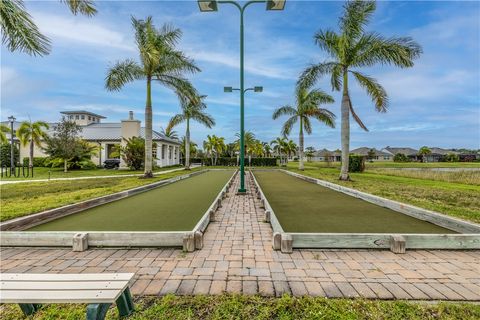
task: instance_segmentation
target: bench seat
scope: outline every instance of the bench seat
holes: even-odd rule
[[[113,273],[111,274],[0,274],[0,303],[18,303],[24,313],[28,315],[33,313],[39,308],[40,304],[49,303],[84,303],[88,304],[87,311],[87,319],[103,319],[110,305],[115,302],[121,316],[127,316],[133,312],[133,304],[129,290],[129,286],[134,276],[134,273]]]

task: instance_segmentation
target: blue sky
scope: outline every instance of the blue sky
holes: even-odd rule
[[[197,62],[202,72],[190,77],[200,92],[207,95],[208,112],[215,117],[217,124],[212,130],[193,124],[192,139],[200,144],[207,134],[217,134],[231,142],[239,128],[239,95],[223,93],[223,86],[239,86],[239,12],[230,5],[221,5],[217,13],[199,13],[196,1],[97,1],[98,14],[92,18],[71,15],[66,7],[57,1],[34,1],[25,4],[43,33],[51,37],[53,50],[50,55],[39,58],[6,51],[2,46],[1,59],[1,119],[5,120],[11,113],[19,119],[58,121],[60,111],[83,109],[107,116],[107,123],[126,118],[129,110],[133,110],[137,118],[142,119],[145,100],[145,83],[139,82],[129,84],[120,92],[109,93],[103,88],[107,68],[117,60],[137,57],[129,16],[140,18],[152,15],[157,26],[168,23],[183,29],[183,37],[179,47]],[[367,95],[354,84],[351,89],[352,103],[371,132],[364,132],[352,122],[351,147],[423,146],[480,148],[480,2],[378,2],[376,12],[368,28],[387,36],[411,36],[423,46],[424,53],[411,70],[380,66],[363,70],[384,85],[390,97],[390,110],[385,114],[377,113]],[[313,42],[313,33],[322,28],[335,28],[344,2],[336,1],[289,1],[283,12],[266,11],[263,4],[252,5],[246,14],[246,86],[264,85],[264,93],[248,92],[246,96],[246,129],[254,132],[260,140],[269,141],[280,135],[281,120],[273,121],[270,116],[276,107],[293,103],[294,85],[298,75],[306,65],[329,58]],[[153,88],[154,130],[166,125],[170,117],[180,110],[175,94],[156,84]],[[333,130],[315,122],[312,135],[306,137],[306,146],[335,149],[340,146],[340,121],[337,119],[337,128]],[[322,79],[317,86],[334,95],[336,103],[326,106],[340,117],[340,96],[330,88],[328,79]],[[297,128],[290,136],[296,141],[298,132]],[[175,129],[183,135],[184,125]]]

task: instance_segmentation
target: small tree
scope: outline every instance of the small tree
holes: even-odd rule
[[[63,160],[64,166],[64,172],[68,172],[68,161],[73,158],[78,154],[78,150],[75,146],[77,142],[78,135],[83,129],[74,122],[75,121],[70,121],[64,118],[55,126],[53,133],[51,137],[46,137],[46,146],[44,149],[45,153],[46,153],[53,158],[58,158]]]
[[[424,162],[428,162],[425,160],[427,160],[426,156],[430,154],[431,154],[431,149],[426,146],[424,146],[419,149],[418,155],[422,156],[422,161]]]
[[[311,161],[313,156],[314,156],[315,150],[315,148],[310,146],[305,149],[305,155],[307,159],[308,163],[309,162]]]
[[[459,160],[459,156],[457,154],[453,153],[448,153],[445,158],[445,161],[448,162],[458,162]]]
[[[32,122],[30,121],[25,121],[21,123],[21,124],[17,132],[19,139],[23,146],[29,145],[30,150],[29,155],[29,168],[33,167],[34,149],[35,145],[39,147],[41,146],[41,140],[46,138],[47,134],[44,130],[50,129],[48,123],[41,121]]]
[[[330,167],[331,165],[332,158],[332,154],[328,151],[326,151],[324,155],[324,159],[327,165],[327,167]]]
[[[397,153],[396,155],[395,153],[394,159],[393,157],[394,162],[408,162],[409,160],[407,156],[405,154],[401,153]]]
[[[0,163],[5,166],[5,165],[9,167],[11,159],[10,160],[11,148],[10,143],[2,143],[0,147]],[[14,162],[17,163],[19,162],[19,150],[16,144],[14,144]]]
[[[126,145],[123,147],[121,147],[121,152],[122,158],[131,170],[141,170],[144,166],[145,140],[142,138],[136,136],[126,139]]]
[[[375,159],[376,154],[374,150],[372,149],[370,149],[367,154],[367,159],[368,157],[369,162],[373,162],[374,157]]]

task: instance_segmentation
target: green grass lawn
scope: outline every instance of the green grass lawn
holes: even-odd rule
[[[367,170],[369,168],[480,168],[480,162],[431,162],[427,163],[417,162],[410,162],[402,163],[390,161],[383,161],[369,162],[365,162]],[[328,163],[323,161],[313,162],[305,162],[305,164],[309,166],[321,167],[325,167],[340,168],[341,162],[332,162]],[[292,163],[299,163],[297,162],[289,162]]]
[[[154,182],[185,174],[185,170],[180,170],[174,172],[162,174],[150,179],[140,179],[136,177],[87,179],[70,181],[55,181],[12,184],[0,185],[0,190],[1,194],[0,201],[0,221],[2,221],[31,214],[93,198],[129,189]],[[191,170],[194,171],[201,170],[199,167]]]
[[[372,171],[367,169],[365,173],[352,173],[351,176],[352,181],[338,181],[339,172],[339,168],[324,168],[322,163],[307,162],[304,171],[298,170],[298,162],[290,162],[287,168],[292,171],[309,176],[356,189],[390,199],[410,204],[456,217],[475,222],[480,223],[480,185],[464,183],[443,181],[423,178],[416,178],[393,175]]]
[[[385,319],[400,320],[406,319],[413,320],[419,319],[440,320],[444,319],[455,320],[475,320],[480,318],[480,305],[476,304],[442,302],[433,304],[401,301],[386,301],[355,299],[332,299],[307,297],[295,298],[286,295],[280,298],[267,298],[255,296],[226,295],[214,296],[178,296],[169,295],[162,297],[150,297],[137,300],[135,306],[136,310],[127,320],[181,319],[198,319],[207,320],[234,319],[269,320],[273,319],[292,320],[302,319],[375,320],[381,320]],[[0,306],[0,312],[3,320],[31,319],[29,320],[85,319],[86,305],[47,305],[31,317],[24,317],[18,306],[9,304]],[[115,307],[111,307],[105,319],[118,319],[118,313]]]
[[[219,170],[204,173],[164,186],[159,187],[130,197],[88,209],[84,211],[48,222],[34,227],[27,231],[188,231],[192,230],[209,207],[222,188],[233,174],[233,170]]]
[[[123,170],[105,169],[101,169],[79,170],[81,169],[69,170],[66,174],[63,170],[63,168],[58,168],[36,167],[34,170],[34,176],[25,178],[23,176],[19,177],[11,177],[7,178],[5,176],[1,179],[5,181],[18,180],[28,180],[63,178],[87,177],[98,176],[104,176],[138,174],[142,174],[144,170]],[[160,172],[173,169],[180,167],[179,165],[173,166],[163,167],[156,170],[153,172]]]
[[[413,218],[404,214],[349,196],[337,191],[305,181],[278,171],[254,171],[256,178],[283,228],[287,232],[340,233],[431,233],[442,234],[454,232],[431,223]]]

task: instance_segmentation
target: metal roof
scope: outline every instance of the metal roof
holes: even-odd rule
[[[68,115],[75,114],[84,114],[96,117],[99,118],[104,119],[107,117],[97,114],[87,111],[83,110],[79,110],[77,111],[62,111],[59,113]]]

